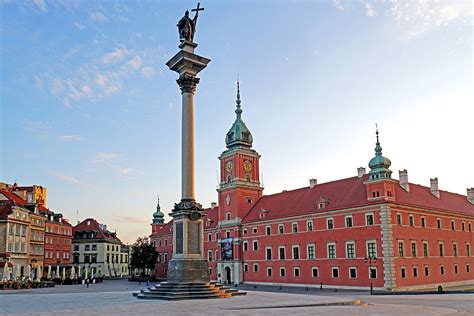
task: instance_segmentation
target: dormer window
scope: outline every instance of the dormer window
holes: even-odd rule
[[[234,136],[233,138],[234,134],[235,133],[231,132],[227,134],[227,142],[232,142],[234,138]]]
[[[319,209],[323,209],[325,207],[324,203],[320,202],[319,205]]]
[[[329,203],[329,201],[321,197],[317,202],[318,209],[322,209],[326,208],[326,207]]]
[[[247,132],[242,132],[242,138],[244,142],[249,142],[249,133]]]

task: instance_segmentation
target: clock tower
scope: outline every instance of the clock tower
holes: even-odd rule
[[[255,150],[251,148],[253,140],[252,135],[242,119],[242,113],[240,95],[239,82],[237,82],[236,118],[231,128],[226,135],[226,150],[219,156],[220,164],[220,183],[218,191],[219,195],[219,221],[231,221],[240,224],[240,221],[257,200],[262,196],[263,187],[261,186],[259,176],[259,158],[261,157]]]
[[[220,184],[217,190],[219,207],[218,224],[219,243],[221,251],[217,261],[217,278],[219,282],[231,284],[240,284],[243,280],[241,239],[242,235],[241,226],[242,220],[251,208],[262,195],[263,188],[260,183],[259,174],[259,160],[261,156],[252,147],[252,135],[242,119],[242,113],[240,95],[239,82],[237,82],[236,118],[232,126],[226,135],[226,149],[220,156]]]

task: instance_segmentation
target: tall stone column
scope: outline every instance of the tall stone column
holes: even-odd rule
[[[182,162],[181,166],[182,192],[181,201],[176,204],[171,214],[173,218],[173,256],[168,265],[167,282],[172,283],[196,283],[209,282],[210,278],[207,261],[204,254],[203,208],[195,199],[194,176],[194,94],[200,79],[196,77],[199,72],[206,67],[210,60],[193,53],[198,44],[184,39],[179,46],[181,50],[165,64],[179,75],[178,84],[181,90],[182,96],[182,149],[181,155]]]

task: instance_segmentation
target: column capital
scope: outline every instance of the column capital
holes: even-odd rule
[[[187,93],[185,92],[193,93],[193,95],[195,91],[198,83],[199,83],[200,79],[192,75],[185,73],[184,72],[177,80],[177,82],[181,89],[182,93]]]

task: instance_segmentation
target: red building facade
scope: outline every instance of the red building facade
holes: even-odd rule
[[[72,241],[73,237],[72,233],[73,227],[67,220],[63,218],[62,214],[56,214],[44,208],[42,210],[47,217],[44,245],[44,276],[57,277],[59,273],[62,277],[62,271],[65,270],[70,271],[72,267]]]
[[[467,196],[439,190],[437,178],[431,180],[430,187],[409,183],[407,170],[400,171],[398,181],[391,177],[390,160],[383,156],[377,131],[375,155],[369,162],[370,171],[367,175],[364,168],[358,168],[357,176],[320,184],[314,179],[309,180],[311,186],[263,196],[259,178],[259,154],[252,148],[252,135],[241,119],[240,97],[239,92],[237,98],[236,120],[226,136],[227,149],[220,155],[220,186],[218,190],[218,204],[206,210],[204,244],[212,279],[220,282],[307,286],[319,286],[366,289],[370,287],[394,291],[474,283],[472,248],[474,244],[474,189],[467,189]],[[167,263],[172,255],[172,222],[156,221],[155,212],[151,238],[160,254],[155,275],[165,278]]]

